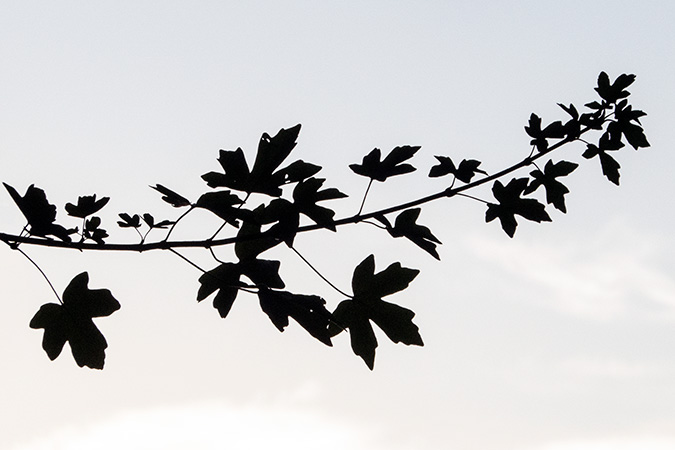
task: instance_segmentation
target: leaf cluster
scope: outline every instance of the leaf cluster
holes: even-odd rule
[[[369,179],[358,214],[338,219],[326,202],[348,197],[336,187],[327,187],[326,179],[317,176],[322,166],[290,157],[297,144],[300,125],[261,136],[252,165],[242,149],[218,151],[220,169],[200,176],[209,188],[194,201],[159,183],[149,187],[160,194],[163,202],[183,212],[175,219],[156,219],[153,214],[118,213],[118,227],[135,231],[141,242],[123,249],[141,251],[157,248],[168,249],[201,271],[196,294],[197,303],[210,298],[221,319],[228,317],[239,295],[254,295],[273,326],[282,332],[294,321],[318,341],[331,347],[336,336],[347,331],[353,352],[372,370],[378,345],[376,327],[394,343],[422,346],[424,342],[414,321],[415,312],[383,299],[406,289],[420,272],[395,262],[376,273],[374,254],[367,256],[353,270],[350,296],[335,286],[295,249],[299,233],[321,228],[336,232],[340,225],[367,223],[383,229],[390,238],[404,238],[439,261],[440,240],[429,227],[419,222],[423,205],[437,199],[462,196],[485,203],[485,222],[498,220],[503,231],[510,237],[514,237],[520,218],[537,223],[552,221],[547,204],[566,214],[569,189],[562,181],[580,166],[576,161],[549,159],[541,169],[539,160],[564,145],[576,142],[583,143],[582,160],[598,158],[604,177],[618,186],[620,165],[613,155],[627,144],[636,150],[649,146],[640,120],[646,114],[628,104],[629,88],[636,76],[623,74],[613,81],[602,71],[594,88],[600,99],[585,104],[583,113],[574,104],[558,104],[568,117],[548,123],[532,112],[525,128],[532,151],[518,163],[489,175],[479,160],[438,155],[427,176],[447,183],[442,191],[378,211],[361,213],[374,180],[382,184],[392,178],[418,171],[412,160],[419,153],[420,146],[397,146],[384,156],[377,147],[349,167],[356,175]],[[29,325],[44,330],[43,347],[50,359],[56,359],[67,341],[78,365],[102,369],[107,343],[91,318],[109,315],[121,306],[108,290],[89,290],[87,272],[76,275],[63,293],[63,301],[43,305]],[[5,183],[5,187],[28,222],[19,236],[0,234],[1,239],[15,249],[23,242],[51,245],[55,237],[68,248],[105,250],[122,248],[104,241],[109,237],[98,214],[111,199],[88,194],[64,206],[68,215],[82,220],[81,228],[68,228],[56,222],[57,207],[49,203],[44,191],[31,184],[24,195]],[[342,296],[332,312],[326,299],[314,294],[297,293],[283,282],[282,261],[265,258],[264,253],[282,244],[291,249]],[[168,239],[184,217],[197,211],[216,216],[220,221],[219,228],[210,237],[185,243]],[[178,247],[200,247],[210,252],[217,264],[206,271],[178,252]],[[233,244],[234,258],[224,261],[215,256],[214,246]],[[464,192],[490,186],[494,200],[487,201]],[[148,244],[145,239],[152,230],[165,231],[164,240]],[[515,171],[528,168],[529,174],[514,176]],[[226,239],[216,239],[223,230],[230,233]],[[80,235],[80,242],[73,242],[71,235]]]

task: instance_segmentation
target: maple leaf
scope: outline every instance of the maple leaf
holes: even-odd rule
[[[77,232],[77,229],[67,229],[60,225],[54,223],[56,218],[56,206],[49,203],[43,190],[31,184],[28,188],[24,196],[22,196],[10,185],[3,183],[8,192],[27,220],[30,227],[29,233],[36,236],[46,237],[52,235],[64,241],[71,242],[70,234]]]
[[[188,206],[192,203],[189,200],[177,193],[172,190],[167,188],[160,184],[153,186],[149,186],[153,189],[159,192],[163,195],[162,200],[170,204],[174,207],[178,208],[181,207]]]
[[[134,214],[134,216],[131,216],[127,213],[120,213],[119,216],[122,220],[117,222],[118,226],[122,228],[139,228],[141,225],[141,219],[138,214]]]
[[[412,321],[415,314],[410,310],[382,300],[381,298],[405,289],[418,274],[419,270],[404,268],[397,261],[375,275],[375,255],[370,255],[355,268],[352,280],[353,298],[342,301],[333,313],[334,320],[329,327],[330,335],[335,335],[348,328],[352,349],[356,355],[361,357],[368,367],[373,371],[375,354],[378,343],[371,322],[375,323],[394,343],[403,343],[407,345],[424,345],[417,326]]]
[[[258,293],[259,300],[261,308],[268,316],[277,329],[282,332],[288,325],[291,317],[316,339],[328,346],[332,346],[328,328],[332,315],[325,307],[325,299],[315,295],[301,295],[288,292],[261,288]]]
[[[513,237],[517,226],[515,215],[519,215],[528,220],[539,222],[551,220],[545,209],[544,205],[539,202],[535,199],[525,198],[520,198],[528,184],[528,178],[513,178],[505,187],[498,179],[493,186],[492,191],[499,204],[488,203],[488,208],[486,212],[486,222],[490,222],[496,218],[499,218],[503,230],[511,237]]]
[[[440,261],[440,257],[436,250],[436,244],[442,244],[431,232],[429,228],[416,223],[422,208],[413,208],[401,212],[396,218],[393,228],[385,216],[376,216],[376,219],[383,223],[392,237],[396,238],[401,237],[405,237]]]
[[[93,322],[91,318],[108,316],[120,308],[120,304],[107,289],[90,290],[87,285],[89,280],[88,273],[83,272],[72,279],[64,291],[62,304],[48,303],[42,306],[32,319],[29,327],[36,329],[44,329],[42,345],[49,358],[53,360],[59,356],[66,342],[68,342],[75,360],[80,367],[85,366],[96,369],[103,369],[107,344],[105,338]]]
[[[276,235],[271,232],[262,233],[262,225],[264,225],[263,216],[264,218],[265,205],[260,205],[251,212],[251,219],[244,221],[237,234],[237,240],[234,247],[236,256],[239,260],[254,259],[261,253],[274,247],[284,241],[281,236]]]
[[[247,286],[241,279],[242,275],[247,277],[257,286],[263,288],[285,288],[284,284],[278,273],[280,265],[279,261],[252,259],[233,263],[223,263],[210,271],[204,273],[198,280],[201,285],[196,296],[199,303],[218,290],[212,305],[218,310],[221,317],[225,318],[229,313],[240,289]]]
[[[598,85],[595,90],[606,103],[614,103],[618,100],[629,96],[630,92],[624,90],[635,81],[636,76],[632,74],[631,75],[625,74],[618,76],[614,83],[610,83],[610,79],[606,72],[604,71],[600,73],[597,81]]]
[[[156,228],[159,229],[165,229],[174,224],[175,222],[168,220],[163,220],[156,223],[154,216],[148,213],[144,213],[142,217],[144,222],[147,224],[150,229]]]
[[[400,146],[395,148],[381,161],[381,151],[377,148],[373,149],[369,154],[364,157],[361,164],[350,164],[350,169],[357,174],[382,182],[384,182],[389,177],[412,172],[417,169],[409,164],[401,164],[405,161],[413,157],[414,155],[421,147],[417,146]]]
[[[247,163],[242,149],[238,147],[235,151],[227,150],[220,150],[218,160],[225,173],[210,172],[201,176],[211,188],[221,187],[228,187],[228,188],[247,192],[249,189],[249,184],[250,170]]]
[[[603,174],[614,184],[619,185],[620,172],[619,174],[620,164],[606,151],[615,151],[623,147],[625,145],[618,139],[613,139],[609,131],[609,130],[600,137],[598,146],[588,143],[587,148],[582,155],[585,159],[590,159],[596,156],[599,158]]]
[[[220,150],[218,160],[225,173],[210,172],[201,176],[210,187],[225,187],[249,193],[261,193],[276,197],[282,194],[281,185],[301,181],[317,173],[322,167],[299,160],[283,168],[277,170],[294,148],[301,126],[297,125],[288,129],[281,129],[273,138],[264,132],[261,137],[253,166],[250,170],[241,147],[234,151]]]
[[[554,165],[550,159],[546,164],[543,172],[537,169],[529,174],[534,178],[523,192],[524,196],[533,192],[541,186],[544,186],[546,193],[546,199],[548,204],[552,204],[559,210],[566,214],[566,208],[564,195],[570,192],[568,188],[560,182],[555,179],[558,177],[567,176],[578,167],[578,164],[566,161],[560,161]]]
[[[541,127],[541,119],[536,114],[532,113],[529,119],[528,126],[525,126],[525,130],[528,135],[533,138],[530,142],[530,144],[535,146],[539,152],[545,151],[548,147],[548,138],[565,138],[565,129],[561,121],[556,121],[548,125],[543,130]]]
[[[636,150],[650,146],[643,129],[640,125],[639,118],[647,115],[643,111],[637,110],[633,110],[631,106],[624,100],[617,105],[614,113],[616,120],[609,123],[608,130],[611,136],[611,140],[620,140],[622,133],[631,146]]]
[[[326,179],[316,178],[312,177],[297,184],[293,192],[293,203],[299,212],[307,216],[319,225],[329,229],[335,232],[335,226],[333,222],[334,211],[316,204],[317,202],[322,201],[347,197],[348,196],[335,188],[331,188],[320,190]]]
[[[100,228],[101,220],[99,217],[95,216],[90,219],[87,219],[84,226],[83,235],[84,238],[93,240],[101,245],[104,244],[104,239],[108,237],[108,234],[106,230]]]
[[[204,194],[197,200],[196,207],[206,209],[212,212],[225,221],[238,228],[238,223],[237,219],[241,217],[245,214],[241,208],[244,202],[236,195],[229,190],[224,191],[210,192]]]
[[[487,175],[485,171],[478,169],[481,162],[477,160],[462,160],[457,168],[455,166],[451,158],[444,156],[434,156],[440,163],[430,168],[429,177],[439,177],[451,174],[464,183],[469,183],[476,173],[481,173]]]
[[[563,125],[564,131],[568,139],[576,139],[580,136],[581,132],[581,127],[580,116],[576,108],[573,104],[570,104],[569,107],[561,103],[557,103],[561,108],[571,116],[570,120]]]
[[[211,271],[204,273],[198,280],[201,285],[198,291],[197,297],[197,301],[200,302],[208,297],[213,293],[218,291],[213,301],[213,307],[217,309],[221,317],[224,318],[228,315],[237,296],[240,287],[245,286],[240,280],[241,272],[235,263],[223,263]]]
[[[285,199],[279,198],[273,200],[258,211],[256,218],[260,224],[274,224],[266,232],[273,238],[283,241],[290,247],[292,247],[295,236],[299,227],[300,213],[297,206]]]
[[[110,199],[109,197],[104,197],[96,201],[96,196],[95,194],[91,196],[82,196],[78,197],[77,205],[68,202],[65,206],[67,213],[71,216],[84,218],[99,211],[101,209],[107,204]]]

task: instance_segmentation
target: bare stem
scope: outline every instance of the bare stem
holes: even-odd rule
[[[195,209],[195,205],[190,205],[190,208],[179,217],[172,225],[168,231],[167,234],[164,239],[165,243],[169,238],[174,229],[179,222],[189,213]]]
[[[472,199],[473,200],[487,204],[489,203],[488,201],[481,199],[477,197],[466,194],[460,193],[456,194],[456,195]]]
[[[352,296],[346,293],[338,288],[316,269],[298,250],[291,246],[291,250],[293,250],[295,254],[299,256],[318,276],[331,287],[339,293],[344,296],[348,298],[352,298]]]
[[[206,273],[207,271],[203,269],[183,255],[178,252],[174,249],[172,248],[168,248],[168,250],[182,259],[195,268],[203,273]]]
[[[370,179],[365,192],[359,209],[357,215],[360,215],[365,205],[366,199],[370,189],[373,182],[373,180],[372,178]]]
[[[34,260],[27,255],[24,251],[17,247],[12,247],[17,251],[27,258],[37,269],[42,275],[45,279],[51,289],[56,297],[60,304],[64,304],[61,298],[46,274]]]

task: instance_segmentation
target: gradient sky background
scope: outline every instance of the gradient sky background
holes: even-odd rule
[[[110,288],[123,309],[97,322],[110,343],[103,372],[77,368],[68,349],[52,364],[40,347],[42,334],[27,325],[41,304],[54,301],[47,284],[25,257],[0,249],[0,343],[0,447],[8,449],[235,449],[504,450],[658,450],[675,448],[675,228],[672,138],[675,71],[675,3],[668,1],[450,1],[118,2],[4,2],[0,8],[0,179],[23,191],[33,182],[58,206],[92,193],[113,198],[101,214],[115,241],[134,242],[134,234],[114,227],[117,212],[150,212],[161,219],[177,216],[147,185],[162,183],[193,199],[208,189],[199,176],[218,167],[217,149],[243,147],[251,159],[260,134],[303,123],[295,155],[325,167],[320,174],[351,197],[332,203],[340,216],[355,213],[366,183],[347,168],[376,146],[422,145],[414,160],[419,172],[374,186],[367,205],[369,210],[444,189],[445,180],[424,179],[436,155],[479,159],[490,173],[521,159],[530,151],[523,126],[533,111],[548,121],[565,119],[556,102],[581,104],[593,100],[597,73],[637,73],[631,103],[649,114],[642,120],[652,148],[620,150],[621,186],[617,188],[602,177],[598,161],[589,161],[569,177],[568,215],[552,211],[553,224],[521,224],[513,241],[494,223],[484,224],[484,205],[461,197],[427,206],[420,217],[443,242],[440,264],[407,242],[393,241],[368,225],[302,235],[296,247],[338,285],[348,290],[354,265],[373,252],[380,270],[395,261],[422,271],[409,289],[389,299],[414,310],[426,347],[406,347],[381,340],[373,373],[350,350],[347,336],[338,336],[332,350],[313,340],[295,323],[280,335],[251,297],[241,297],[225,322],[207,302],[196,304],[199,272],[168,253],[103,254],[27,248],[61,292],[73,276],[87,269],[91,288]],[[289,251],[279,248],[270,253],[280,259],[289,291],[322,294],[334,307],[341,299]],[[0,194],[1,230],[18,233],[25,221],[8,196]],[[207,236],[217,223],[203,212],[176,230],[176,238]],[[572,146],[558,155],[579,162],[583,146]],[[207,254],[185,253],[207,268],[215,265]],[[62,211],[60,221],[75,226]]]

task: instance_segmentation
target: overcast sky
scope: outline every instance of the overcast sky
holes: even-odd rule
[[[92,193],[112,198],[101,214],[115,242],[135,242],[135,234],[115,227],[118,212],[153,213],[158,219],[177,216],[147,185],[162,183],[193,199],[209,189],[199,176],[218,169],[218,150],[242,147],[251,162],[260,135],[302,123],[296,156],[324,167],[320,175],[351,197],[331,203],[340,216],[355,214],[367,183],[348,169],[376,146],[386,152],[397,145],[422,145],[413,161],[419,171],[373,186],[365,209],[390,205],[444,189],[447,181],[425,178],[437,155],[479,159],[490,173],[523,159],[530,151],[524,128],[532,111],[549,121],[566,119],[557,102],[581,104],[594,100],[598,73],[636,73],[631,102],[649,114],[642,121],[652,148],[620,150],[621,187],[604,179],[597,161],[582,160],[583,144],[564,150],[559,157],[583,163],[568,179],[567,216],[552,210],[553,224],[522,224],[510,240],[495,222],[484,224],[485,205],[462,197],[427,205],[419,219],[442,240],[440,263],[412,245],[366,225],[298,236],[296,247],[334,283],[348,291],[354,266],[374,252],[378,271],[395,261],[422,271],[409,289],[389,299],[415,311],[425,348],[394,345],[381,335],[373,373],[351,352],[347,335],[337,336],[334,349],[321,345],[294,323],[281,335],[261,311],[255,296],[240,296],[226,321],[207,302],[196,303],[199,272],[170,253],[112,254],[21,247],[43,267],[60,292],[77,273],[88,270],[91,288],[109,288],[122,305],[121,311],[96,321],[109,342],[105,370],[78,369],[67,349],[52,363],[40,347],[42,333],[27,326],[39,306],[55,299],[40,273],[20,254],[0,248],[0,343],[0,447],[13,450],[62,449],[256,449],[481,450],[659,450],[675,448],[675,228],[672,138],[675,68],[675,3],[668,1],[387,1],[118,2],[3,2],[0,9],[0,179],[22,192],[34,182],[58,207]],[[291,252],[280,247],[269,255],[282,260],[282,274],[292,292],[321,294],[333,308],[342,299]],[[208,237],[218,222],[201,212],[176,230],[175,238]],[[1,231],[19,233],[25,221],[9,196],[0,193]],[[208,254],[185,252],[202,266],[216,266]],[[58,220],[75,227],[61,208]],[[475,194],[490,200],[488,188]]]

